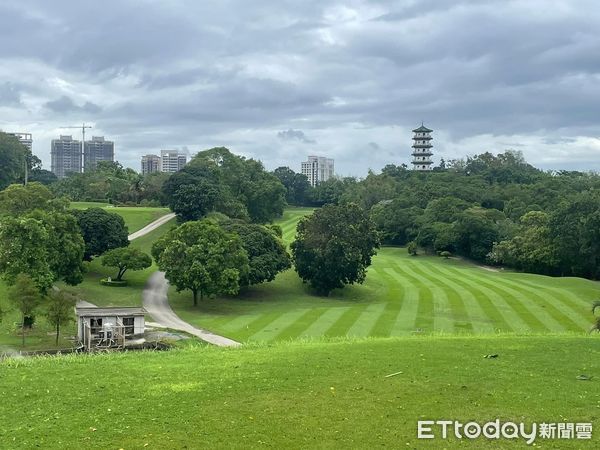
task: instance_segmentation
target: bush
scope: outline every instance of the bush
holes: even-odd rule
[[[418,252],[417,254],[418,247],[415,241],[412,241],[408,243],[407,247],[407,251],[409,255],[413,256],[417,256]]]
[[[439,253],[440,256],[445,258],[446,259],[447,259],[453,255],[448,251],[443,251]]]
[[[100,280],[100,284],[104,286],[119,287],[124,287],[128,285],[128,282],[125,280],[118,281],[110,279],[110,280],[106,278],[107,279],[102,279]]]

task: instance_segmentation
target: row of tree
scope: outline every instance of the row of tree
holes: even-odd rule
[[[386,166],[380,174],[371,173],[361,181],[350,178],[329,180],[317,187],[326,196],[322,199],[326,203],[342,205],[354,203],[369,211],[383,242],[390,245],[406,245],[410,243],[431,252],[451,252],[482,262],[506,265],[526,271],[555,275],[567,275],[600,278],[600,176],[593,173],[571,172],[543,172],[526,163],[519,152],[508,151],[498,155],[486,153],[462,160],[451,161],[429,173],[415,172],[401,166]]]

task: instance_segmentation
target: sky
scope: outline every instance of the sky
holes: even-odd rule
[[[139,171],[141,156],[173,148],[193,153],[220,145],[245,156],[260,159],[268,170],[284,165],[297,171],[308,154],[334,158],[337,175],[362,177],[371,169],[377,172],[387,164],[410,163],[411,130],[423,124],[433,129],[434,161],[455,159],[484,152],[522,151],[527,161],[543,169],[600,170],[600,3],[591,0],[445,1],[222,0],[218,1],[82,0],[0,0],[0,129],[10,132],[31,132],[34,140],[33,150],[50,169],[50,140],[66,133],[80,139],[81,130],[60,127],[90,124],[87,136],[103,136],[115,142],[116,160]]]

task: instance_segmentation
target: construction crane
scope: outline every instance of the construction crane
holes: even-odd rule
[[[65,129],[81,129],[82,133],[82,145],[81,150],[82,148],[81,163],[80,172],[83,172],[83,162],[84,164],[83,158],[83,154],[85,143],[85,130],[92,127],[84,123],[80,126],[72,126],[60,127],[58,128]]]

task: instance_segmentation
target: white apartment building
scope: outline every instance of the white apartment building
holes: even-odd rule
[[[334,176],[334,160],[329,158],[317,156],[309,156],[307,161],[301,163],[301,173],[307,177],[310,184],[314,187],[320,183],[326,181]]]
[[[183,169],[187,162],[187,156],[183,153],[176,150],[161,150],[161,166],[160,170],[163,172],[173,173]]]
[[[141,170],[143,175],[162,171],[161,170],[161,156],[152,154],[142,156],[141,163]]]

